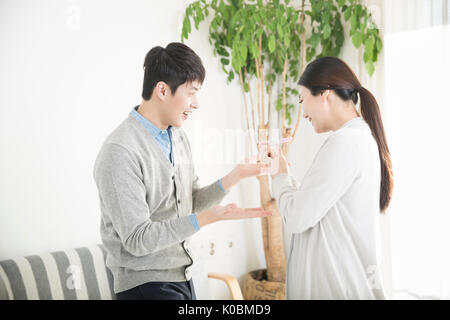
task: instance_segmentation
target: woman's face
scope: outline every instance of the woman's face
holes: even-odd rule
[[[329,131],[327,123],[329,123],[330,113],[329,106],[327,102],[327,98],[330,92],[329,90],[325,90],[322,95],[313,96],[308,88],[303,86],[300,86],[299,94],[301,103],[302,103],[303,115],[304,118],[310,121],[316,133],[320,133]]]

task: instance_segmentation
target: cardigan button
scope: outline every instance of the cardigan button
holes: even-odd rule
[[[179,205],[181,202],[181,200],[176,201],[178,202]]]
[[[175,180],[175,176],[172,176],[172,180]]]

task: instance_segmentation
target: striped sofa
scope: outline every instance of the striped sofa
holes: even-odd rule
[[[46,300],[74,300],[83,299],[106,300],[116,299],[113,289],[111,272],[105,265],[105,248],[101,244],[93,246],[78,248],[11,259],[0,261],[0,300],[29,300],[33,299]]]
[[[0,261],[0,300],[115,300],[116,296],[113,290],[113,279],[112,274],[105,264],[106,252],[102,244],[23,257]],[[232,300],[242,300],[243,296],[238,281],[230,275],[210,272],[207,276],[211,279],[216,279],[226,282]]]

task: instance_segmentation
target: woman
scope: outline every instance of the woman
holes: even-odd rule
[[[373,95],[363,87],[348,65],[340,59],[332,57],[323,57],[312,62],[307,66],[298,83],[300,87],[300,97],[304,112],[303,118],[309,119],[317,133],[333,131],[321,147],[298,189],[294,186],[295,182],[289,175],[285,158],[279,152],[271,157],[279,162],[278,172],[272,176],[273,193],[288,232],[292,234],[287,266],[286,291],[287,299],[385,299],[380,270],[380,246],[378,224],[378,214],[384,212],[388,206],[392,195],[393,179],[391,160],[378,105]],[[361,100],[361,117],[356,108],[359,96]]]

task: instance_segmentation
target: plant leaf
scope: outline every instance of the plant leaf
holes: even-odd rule
[[[326,24],[323,29],[323,35],[324,39],[328,39],[330,37],[331,33],[331,29],[329,24]]]
[[[366,64],[366,68],[370,76],[372,76],[372,75],[374,72],[374,65],[373,61],[368,61]]]
[[[268,45],[270,53],[272,53],[275,49],[275,45],[276,39],[275,41],[275,36],[272,34],[269,40],[269,44]]]
[[[354,33],[352,37],[352,42],[355,47],[358,48],[361,46],[362,40],[362,36],[361,32],[358,31]]]

